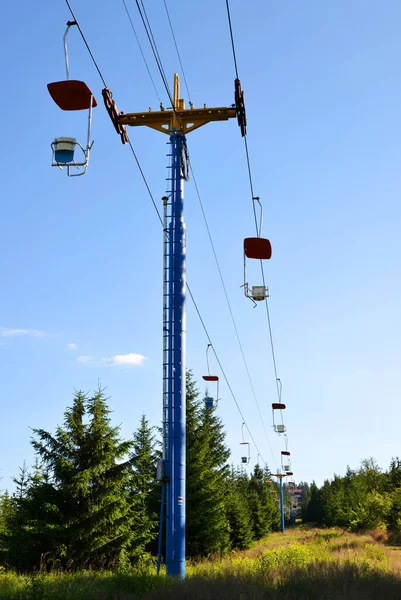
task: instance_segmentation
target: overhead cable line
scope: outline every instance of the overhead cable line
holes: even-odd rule
[[[173,99],[168,83],[167,79],[159,53],[157,47],[144,5],[142,0],[136,0],[136,4],[152,50],[159,71],[165,88],[174,111],[174,103]]]
[[[156,212],[159,220],[162,226],[163,226],[163,220],[159,210],[154,199],[153,195],[151,191],[144,173],[136,153],[131,142],[131,140],[128,141],[128,142],[135,160],[147,190]]]
[[[136,0],[136,4],[144,27],[156,62],[161,77],[168,96],[171,104],[171,108],[182,126],[182,123],[177,114],[176,108],[174,102],[165,72],[157,46],[150,23],[142,0],[140,2],[142,9],[142,11],[138,1],[140,0]]]
[[[275,376],[277,392],[279,401],[281,401],[281,388],[279,384],[280,380],[278,374],[273,336],[271,322],[269,307],[268,301],[266,299],[265,303],[269,334],[272,355],[273,367]],[[261,265],[262,279],[264,287],[266,285],[263,265]]]
[[[267,464],[259,450],[243,415],[221,363],[211,339],[197,304],[188,283],[186,283],[186,286],[197,313],[209,342],[212,346],[214,354],[222,372],[233,399],[249,435],[255,446],[265,465]],[[132,144],[128,138],[128,143],[140,172],[162,227],[164,226],[162,218],[159,209],[158,209],[143,170],[140,164]],[[82,38],[95,65],[99,75],[105,87],[107,87],[105,80],[95,60],[88,44],[73,12],[68,0],[65,0],[68,7],[76,23]]]
[[[88,44],[80,26],[77,20],[68,0],[65,0],[67,5],[79,31],[88,51],[93,62],[103,83],[105,87],[107,87],[106,83],[95,59]]]
[[[239,347],[253,395],[261,421],[271,454],[274,462],[276,462],[267,432],[253,383],[248,366],[234,316],[221,269],[220,265],[211,233],[202,201],[192,166],[191,164],[191,171],[194,184],[203,217],[217,268],[231,318]]]
[[[140,51],[146,68],[159,102],[161,103],[161,99],[158,92],[151,73],[145,56],[134,25],[133,22],[131,15],[129,11],[126,3],[125,0],[122,0],[124,7],[130,23],[131,25],[132,30],[137,42]]]
[[[256,443],[246,422],[240,407],[229,382],[226,374],[221,363],[204,322],[189,286],[187,283],[187,288],[199,317],[209,343],[211,346],[221,371],[240,415],[252,441],[258,453],[261,457],[264,464],[267,464],[260,452],[260,451]]]
[[[266,296],[265,304],[268,327],[272,358],[276,389],[278,398],[278,404],[282,405],[282,387],[281,380],[278,375],[277,363],[270,314],[268,299]],[[253,186],[253,181],[250,157],[246,132],[246,127],[242,131],[244,141],[249,181],[256,233],[256,237],[261,237],[261,223],[259,228],[258,226],[255,202],[256,199]],[[230,11],[229,0],[226,0],[226,5],[229,28],[236,78],[235,84],[240,88],[239,77],[233,32]],[[260,259],[260,266],[263,284],[266,290],[266,284],[263,263]],[[285,433],[284,440],[286,451],[288,451],[288,437]],[[285,432],[282,409],[280,410],[281,418],[284,430]]]
[[[253,185],[252,171],[251,170],[250,159],[247,140],[247,136],[244,136],[244,140],[246,155],[248,173],[252,202],[255,226],[257,236],[261,236],[261,224],[259,227],[258,224],[255,202],[253,201],[255,197]],[[261,266],[263,266],[262,264],[261,262]]]
[[[281,394],[277,366],[275,350],[272,329],[268,303],[268,299],[266,297],[265,302],[269,334],[275,379],[276,383],[276,388],[279,401],[281,401]],[[258,224],[254,199],[255,197],[253,185],[253,181],[250,158],[247,140],[247,136],[245,134],[244,141],[248,173],[255,225],[256,235],[260,235]],[[236,56],[235,46],[230,13],[229,0],[226,0],[227,15],[228,19],[230,34],[235,70],[237,79],[239,78]],[[262,274],[263,284],[265,287],[265,279],[263,263],[264,262],[260,261],[261,272]]]
[[[266,437],[274,462],[276,462],[274,456],[263,418],[250,374],[248,366],[246,361],[238,331],[229,300],[223,277],[206,217],[199,191],[193,171],[192,164],[191,169],[197,194],[200,204],[215,259],[226,299],[240,349],[252,391]],[[159,66],[159,61],[164,74],[160,55],[157,50],[156,42],[152,32],[151,31],[151,27],[141,0],[141,2],[145,15],[147,26],[146,25],[143,18],[142,19],[146,31],[149,26],[150,35],[148,33],[148,38],[152,48],[156,48],[157,56],[154,51],[155,59]],[[190,95],[181,59],[166,1],[164,0],[164,3],[168,18],[172,35],[186,86],[189,97]],[[166,77],[161,74],[163,81]],[[152,37],[153,45],[150,40],[150,36]],[[246,424],[248,432],[250,433],[248,428]]]
[[[176,51],[182,72],[185,85],[188,94],[188,98],[191,105],[192,104],[190,91],[187,82],[184,69],[181,58],[176,39],[172,23],[167,5],[167,4],[166,0],[164,0],[164,4],[172,35],[173,38]]]
[[[191,170],[194,183],[205,224],[220,278],[226,300],[232,321],[242,357],[252,391],[262,424],[274,462],[275,461],[271,445],[267,433],[263,418],[250,374],[235,320],[227,292],[214,244],[203,205],[193,169],[192,164],[191,165]],[[191,97],[184,70],[173,27],[168,9],[166,0],[164,0],[164,4],[168,19],[178,58],[181,68],[190,103],[191,103]],[[233,46],[234,56],[235,58],[235,50]]]
[[[160,222],[163,226],[163,220],[155,202],[154,198],[147,181],[143,170],[131,141],[130,141],[128,137],[128,143],[141,175]],[[104,86],[107,88],[106,82],[95,59],[87,41],[71,7],[69,0],[65,0],[68,7],[75,22],[83,40],[89,53],[96,68]],[[124,0],[123,1],[125,6]]]
[[[230,31],[231,43],[232,47],[233,57],[235,68],[236,76],[237,80],[239,77],[237,64],[235,48],[231,20],[230,9],[228,0],[226,0],[226,6],[228,18],[229,27]]]

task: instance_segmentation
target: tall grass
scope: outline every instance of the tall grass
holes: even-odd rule
[[[134,600],[191,599],[230,600],[234,599],[257,600],[401,600],[400,551],[377,541],[374,534],[357,535],[337,529],[321,530],[298,527],[283,534],[272,534],[249,551],[235,552],[225,558],[216,557],[196,563],[188,562],[186,581],[174,581],[165,577],[159,577],[142,568],[140,572],[117,573],[107,572],[82,572],[78,574],[39,574],[31,576],[20,576],[0,571],[0,600]]]
[[[0,575],[0,600],[112,600],[126,598],[140,598],[157,588],[163,588],[167,585],[171,585],[170,581],[163,577],[154,575],[117,575],[110,572],[95,573],[90,571],[72,575],[66,574],[39,574],[31,576],[20,576],[13,574]]]
[[[272,577],[272,573],[268,571],[254,575],[229,576],[215,579],[208,579],[197,576],[189,578],[184,582],[176,582],[168,589],[159,589],[144,598],[148,600],[160,600],[165,599],[178,600],[191,599],[230,600],[234,599],[253,600],[390,600],[398,600],[401,596],[401,587],[399,578],[394,575],[354,564],[347,564],[325,563],[311,563],[304,568],[295,568],[278,578]]]

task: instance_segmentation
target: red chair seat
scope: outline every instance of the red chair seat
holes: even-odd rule
[[[62,110],[71,111],[89,109],[92,96],[92,107],[97,106],[97,102],[88,86],[84,82],[77,80],[66,80],[64,81],[54,82],[47,85],[49,93],[54,101]]]

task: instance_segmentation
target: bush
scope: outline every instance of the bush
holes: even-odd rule
[[[362,529],[376,529],[384,527],[391,508],[391,497],[387,494],[381,494],[373,490],[365,499],[364,503],[359,505],[357,509],[354,513],[354,517],[350,522],[350,529],[354,531]]]
[[[312,552],[306,547],[300,544],[294,543],[293,544],[264,552],[260,558],[260,569],[264,571],[279,567],[284,569],[299,568],[304,568],[314,560]]]

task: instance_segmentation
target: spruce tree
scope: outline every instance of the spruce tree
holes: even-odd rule
[[[401,460],[397,457],[391,459],[389,471],[386,475],[386,487],[391,494],[391,505],[387,519],[387,526],[392,531],[401,531]]]
[[[275,527],[275,523],[277,518],[277,508],[271,496],[266,489],[264,473],[260,466],[256,465],[253,473],[249,480],[248,500],[251,512],[251,518],[252,528],[255,539],[259,540]]]
[[[151,427],[146,417],[142,415],[138,430],[134,432],[131,459],[131,474],[129,482],[129,493],[136,501],[136,519],[140,526],[136,543],[142,537],[141,549],[147,548],[155,551],[155,547],[148,544],[156,539],[159,520],[161,493],[161,485],[156,480],[156,474],[157,464],[161,457],[160,445],[155,437],[156,427]]]
[[[0,496],[0,565],[3,565],[9,562],[9,552],[11,541],[11,522],[13,514],[13,509],[12,500],[7,490]]]
[[[392,492],[390,496],[391,500],[391,504],[388,512],[386,521],[388,529],[391,531],[401,531],[401,486]]]
[[[389,471],[386,477],[387,479],[387,488],[391,491],[401,487],[401,460],[397,457],[391,459]]]
[[[188,556],[196,556],[200,554],[199,544],[197,543],[199,511],[202,497],[200,487],[200,480],[205,478],[204,467],[198,454],[199,443],[197,438],[197,434],[200,428],[200,406],[199,393],[190,371],[186,375],[186,546],[186,551]]]
[[[32,444],[50,475],[50,483],[46,483],[48,496],[54,504],[59,515],[47,525],[54,528],[53,544],[57,557],[76,567],[92,565],[110,565],[143,545],[143,534],[139,535],[141,524],[136,513],[139,503],[137,497],[127,493],[132,461],[127,458],[133,444],[120,439],[119,427],[113,427],[110,422],[110,412],[103,390],[99,388],[93,395],[88,396],[81,392],[75,394],[73,406],[65,411],[64,427],[57,427],[55,436],[41,429],[35,429]]]
[[[230,476],[227,481],[226,496],[226,511],[230,529],[230,540],[232,548],[242,550],[250,547],[254,538],[253,537],[251,511],[246,497],[242,492],[238,483],[236,471],[232,468]]]
[[[321,504],[319,494],[319,490],[317,486],[314,481],[313,481],[310,487],[310,496],[306,511],[305,519],[307,522],[311,522],[322,523],[322,515]]]
[[[215,413],[215,409],[206,408],[200,397],[191,373],[187,373],[187,408],[187,526],[187,555],[192,556],[204,556],[218,552],[224,553],[230,548],[229,523],[226,511],[226,501],[225,496],[226,484],[229,473],[227,462],[230,453],[225,444],[225,435],[220,418]]]
[[[25,461],[17,478],[13,478],[16,488],[11,500],[11,504],[6,521],[8,534],[7,553],[7,561],[12,567],[18,571],[22,571],[29,570],[35,567],[39,568],[41,560],[41,540],[45,533],[41,531],[40,525],[38,523],[38,515],[35,508],[41,507],[40,503],[36,503],[34,483],[38,476],[36,471],[33,477],[28,471]],[[40,466],[36,463],[37,472]]]

